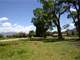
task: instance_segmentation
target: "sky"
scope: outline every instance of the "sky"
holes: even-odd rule
[[[26,32],[27,33],[31,30],[35,30],[36,28],[35,27],[31,22],[33,15],[33,11],[36,7],[37,8],[41,7],[41,5],[38,0],[0,0],[0,32]],[[69,23],[71,24],[70,28],[73,28],[71,27],[75,28],[74,27],[72,23],[72,20],[71,19],[67,19],[67,15],[66,17],[67,14],[66,13],[62,15],[61,18],[61,26],[62,26]],[[75,9],[70,9],[73,10]],[[56,30],[55,28],[54,30]]]

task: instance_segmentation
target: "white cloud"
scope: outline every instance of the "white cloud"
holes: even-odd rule
[[[70,30],[75,28],[74,23],[71,23],[68,29],[70,29]]]
[[[2,23],[0,28],[0,32],[12,32],[12,28],[13,28],[11,23],[9,22],[5,22],[3,23]]]
[[[26,26],[24,31],[27,33],[29,33],[29,31],[34,30],[34,32],[36,28],[32,25],[28,26]]]
[[[62,32],[66,31],[67,29],[71,30],[75,28],[74,23],[70,23],[70,26],[67,28],[62,30]]]
[[[6,22],[1,25],[4,27],[10,27],[11,25],[11,23],[10,22]]]
[[[2,17],[1,16],[0,21],[7,21],[9,19],[6,17]]]
[[[34,32],[36,28],[32,25],[27,26],[23,26],[16,24],[14,24],[13,27],[13,31],[16,32],[22,32],[29,33],[29,31],[34,30]]]
[[[0,28],[0,32],[22,32],[29,33],[29,31],[34,30],[34,32],[36,28],[32,25],[27,26],[15,25],[17,26],[9,25],[5,26],[7,24],[3,24],[2,28],[1,26]]]
[[[24,29],[24,27],[20,25],[15,25],[17,26],[14,26],[13,30],[16,32],[24,32],[25,27]]]
[[[76,9],[72,8],[70,8],[70,11],[76,11]]]
[[[11,22],[6,21],[2,23],[0,23],[0,32],[22,32],[29,33],[30,30],[35,30],[35,27],[33,25],[25,26],[20,25],[16,24],[12,24]],[[3,18],[0,20],[8,20],[8,18]]]

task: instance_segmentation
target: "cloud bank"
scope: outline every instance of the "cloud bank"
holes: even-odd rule
[[[10,20],[6,17],[2,17],[1,16],[0,21],[5,21]]]
[[[29,33],[29,31],[34,30],[34,32],[36,28],[32,25],[26,26],[24,26],[17,24],[9,22],[9,18],[5,17],[1,17],[0,20],[0,32],[22,32]],[[3,23],[3,21],[4,21],[4,22]]]

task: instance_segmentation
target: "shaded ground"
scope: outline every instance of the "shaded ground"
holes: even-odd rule
[[[72,44],[78,48],[80,48],[80,41],[71,41],[71,45]]]
[[[28,37],[26,38],[0,38],[0,42],[13,41],[26,40],[30,39]],[[43,40],[45,38],[42,37],[34,37],[31,39],[38,40]],[[54,40],[59,38],[57,37],[50,37],[52,36],[46,38],[48,40]],[[78,37],[64,37],[64,39],[69,39],[67,40],[72,39],[78,39]]]
[[[7,42],[0,43],[0,60],[80,60],[80,48],[78,45],[78,48],[76,44],[80,43],[79,42],[78,40],[78,42],[74,41],[64,41],[50,42],[36,41],[28,41],[24,40],[26,41],[21,41]]]

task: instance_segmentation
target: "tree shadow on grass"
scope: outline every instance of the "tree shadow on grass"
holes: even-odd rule
[[[79,55],[75,57],[76,60],[80,60],[80,55]]]
[[[78,48],[80,48],[80,40],[74,40],[69,42],[73,43],[72,44]]]
[[[48,38],[50,39],[45,38],[41,38],[35,39],[37,38],[32,38],[28,41],[36,41],[49,42],[54,42],[63,41],[76,42],[80,41],[79,39],[63,39],[65,38],[61,39],[55,38],[57,39],[53,38]]]
[[[72,43],[75,43],[77,46],[77,43],[80,47],[80,40],[74,39],[64,39],[52,38],[45,38],[41,37],[39,38],[33,38],[25,40],[19,40],[22,41],[39,41],[47,43],[48,42],[55,42],[64,41],[68,41]],[[0,46],[4,46],[11,45],[16,45],[20,42],[15,41],[13,42],[4,42],[0,43]]]
[[[47,39],[43,40],[43,42],[53,42],[64,41],[64,39]]]
[[[30,41],[37,41],[48,42],[53,42],[64,41],[64,39],[54,39],[50,38],[52,39],[48,38],[50,39],[43,38],[35,39],[36,38],[31,38]]]

